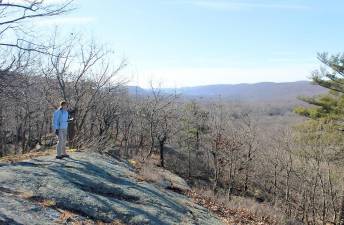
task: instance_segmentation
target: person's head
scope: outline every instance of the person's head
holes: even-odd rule
[[[68,103],[65,101],[61,101],[60,104],[60,108],[66,110],[67,110]]]

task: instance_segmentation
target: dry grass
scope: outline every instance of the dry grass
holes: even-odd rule
[[[56,202],[53,200],[49,199],[45,199],[41,202],[40,203],[41,205],[45,207],[55,207],[56,206]]]
[[[13,163],[31,159],[43,156],[54,155],[56,154],[56,150],[54,148],[50,148],[43,151],[42,150],[38,151],[32,151],[28,153],[16,155],[13,155],[7,156],[0,158],[0,163]],[[67,152],[75,152],[75,149],[67,149]]]
[[[195,189],[189,192],[188,196],[192,198],[194,202],[208,209],[223,219],[226,224],[234,225],[233,224],[239,225],[243,224],[254,225],[275,225],[284,224],[284,219],[283,214],[276,209],[271,206],[264,204],[260,204],[252,200],[238,197],[233,199],[232,201],[228,201],[225,196],[214,196],[211,191],[207,190]]]
[[[0,162],[5,163],[13,163],[25,160],[36,158],[42,156],[52,155],[55,154],[55,150],[53,149],[48,149],[44,151],[35,151],[23,154],[17,155],[13,155],[7,156],[0,158]]]
[[[66,210],[62,212],[59,218],[59,219],[63,221],[67,221],[76,216],[75,215],[75,214],[69,211]]]
[[[271,204],[265,203],[259,203],[253,199],[252,198],[248,198],[237,196],[231,196],[231,200],[229,201],[227,196],[224,194],[218,194],[216,197],[211,190],[199,189],[195,189],[196,192],[201,193],[205,196],[212,199],[221,204],[232,209],[236,210],[240,210],[244,209],[249,211],[251,213],[257,217],[266,218],[272,218],[275,222],[276,220],[276,224],[282,224],[285,219],[285,215],[284,214],[281,210],[280,208],[272,206]]]
[[[141,178],[145,181],[155,183],[159,183],[163,182],[163,178],[161,174],[156,171],[155,166],[156,165],[147,164],[143,164],[139,172]]]
[[[285,219],[284,213],[278,208],[266,203],[259,203],[252,199],[241,197],[235,196],[231,198],[231,201],[227,201],[223,199],[221,200],[220,201],[227,206],[234,209],[245,209],[249,211],[255,215],[256,216],[262,218],[272,218],[276,223],[277,224],[282,224]]]
[[[138,159],[132,159],[128,160],[128,163],[136,170],[137,174],[138,175],[134,178],[139,181],[145,181],[151,183],[155,183],[159,184],[160,183],[164,180],[161,174],[157,172],[159,171],[157,170],[158,160],[158,156],[154,154],[153,153],[151,157],[150,158],[143,162]]]

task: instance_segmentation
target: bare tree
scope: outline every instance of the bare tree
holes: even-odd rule
[[[253,170],[252,166],[253,167],[255,155],[258,146],[257,141],[257,136],[258,132],[256,123],[252,117],[249,113],[245,112],[245,113],[240,114],[241,130],[241,134],[243,135],[242,139],[245,145],[245,150],[246,150],[245,154],[244,165],[244,192],[248,192],[249,183],[249,179]]]
[[[0,1],[0,53],[1,57],[0,64],[0,92],[4,93],[5,92],[11,93],[12,85],[14,79],[23,74],[23,68],[27,67],[28,59],[32,57],[33,52],[36,53],[51,54],[51,51],[48,45],[44,44],[44,40],[37,37],[31,28],[30,22],[36,18],[43,18],[60,15],[72,10],[71,3],[72,5],[72,0],[67,1],[62,1],[58,4],[53,4],[48,0],[10,1]],[[5,90],[8,86],[9,88]]]
[[[71,37],[67,42],[65,39],[65,45],[60,46],[55,43],[55,39],[53,39],[54,42],[53,54],[49,55],[49,60],[44,59],[41,63],[41,70],[44,74],[46,83],[45,87],[46,99],[53,107],[57,107],[56,104],[57,99],[63,99],[69,102],[75,116],[75,121],[72,127],[71,133],[75,133],[76,139],[81,138],[89,132],[90,127],[86,125],[89,120],[92,113],[96,108],[97,103],[106,97],[103,93],[112,89],[117,85],[114,78],[118,73],[126,64],[125,60],[121,60],[118,64],[113,63],[111,58],[112,52],[101,46],[99,46],[93,41],[86,43],[82,42],[79,38]]]
[[[33,51],[43,53],[47,53],[47,46],[43,44],[43,42],[37,41],[37,38],[34,42],[33,40],[35,36],[28,25],[26,21],[31,21],[36,18],[41,18],[55,16],[63,14],[72,10],[71,3],[74,1],[70,0],[62,1],[58,4],[53,4],[47,0],[30,0],[26,1],[8,1],[6,2],[0,1],[0,46],[5,47],[12,47],[27,51]]]

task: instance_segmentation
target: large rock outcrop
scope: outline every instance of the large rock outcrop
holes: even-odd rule
[[[223,224],[221,220],[204,208],[194,203],[184,195],[168,190],[162,186],[152,184],[140,180],[135,172],[126,162],[94,153],[73,153],[70,159],[57,160],[50,156],[46,156],[26,161],[0,165],[0,224],[11,224],[15,225],[22,224],[36,225],[69,223],[77,221],[99,221],[104,223],[123,224],[157,224],[161,225],[174,224],[205,224],[218,225]],[[74,216],[66,218],[62,215],[67,212]]]

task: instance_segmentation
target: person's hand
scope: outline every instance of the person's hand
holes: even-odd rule
[[[58,137],[59,133],[59,130],[57,129],[56,128],[55,133]]]

